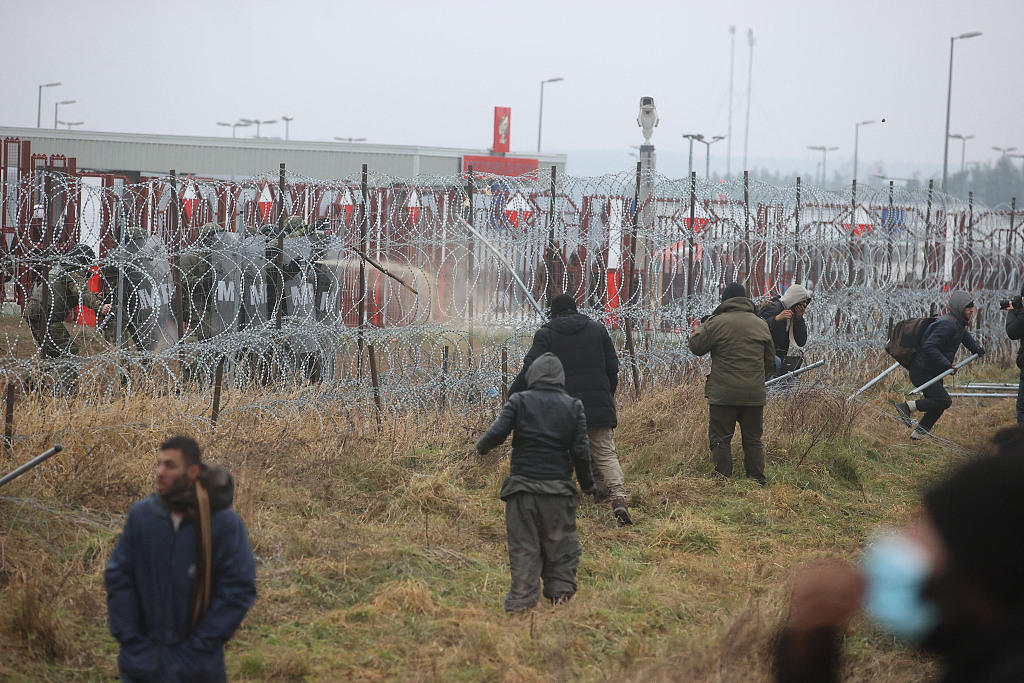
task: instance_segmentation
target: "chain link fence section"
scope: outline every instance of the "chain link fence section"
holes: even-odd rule
[[[692,321],[713,312],[725,283],[740,281],[761,302],[799,281],[812,290],[807,355],[850,373],[867,370],[895,320],[941,311],[951,289],[971,290],[980,309],[977,333],[993,359],[1009,362],[1011,352],[996,301],[1018,294],[1022,269],[1019,224],[1014,205],[992,209],[927,190],[857,187],[838,193],[800,184],[780,188],[742,178],[718,184],[643,172],[584,178],[542,172],[515,178],[475,174],[405,178],[374,174],[328,181],[281,172],[232,181],[171,175],[107,187],[86,184],[74,175],[41,171],[29,178],[13,207],[19,227],[2,259],[5,310],[0,371],[9,383],[24,383],[36,391],[102,402],[131,393],[209,392],[219,373],[226,389],[263,397],[244,404],[274,413],[286,394],[301,404],[357,406],[366,417],[456,411],[483,419],[511,381],[552,293],[570,292],[583,312],[607,324],[623,354],[624,370],[647,386],[676,381],[696,364],[685,345]]]

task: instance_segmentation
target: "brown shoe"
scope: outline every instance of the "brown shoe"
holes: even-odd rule
[[[633,521],[629,513],[625,498],[614,498],[611,503],[612,511],[618,522],[619,526],[626,526],[633,525]]]

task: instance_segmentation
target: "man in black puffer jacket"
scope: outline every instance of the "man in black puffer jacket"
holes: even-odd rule
[[[506,503],[506,521],[511,583],[504,605],[506,612],[518,612],[531,608],[539,599],[541,578],[545,597],[555,604],[569,600],[576,591],[576,575],[581,553],[575,518],[579,492],[571,479],[574,468],[581,488],[588,492],[593,486],[588,449],[586,423],[582,403],[564,392],[564,372],[556,356],[546,352],[534,362],[527,373],[528,389],[510,397],[497,419],[476,444],[478,452],[484,454],[504,441],[514,429],[510,473],[503,484],[500,496]]]
[[[920,386],[947,370],[953,368],[955,356],[962,343],[972,354],[984,355],[985,351],[966,329],[976,309],[971,294],[961,291],[954,291],[950,296],[947,313],[939,318],[924,332],[920,346],[914,357],[909,370],[909,378],[915,387]],[[915,410],[925,412],[918,425],[911,433],[911,439],[920,439],[925,437],[946,409],[953,404],[941,381],[925,389],[921,399],[895,404],[895,409],[909,426],[911,413]]]
[[[633,524],[628,510],[624,476],[615,451],[614,434],[617,422],[614,396],[618,382],[619,363],[611,338],[603,325],[578,312],[575,300],[570,295],[560,294],[551,300],[550,320],[535,333],[532,345],[524,359],[523,368],[510,387],[509,396],[526,388],[526,373],[535,359],[547,351],[557,356],[565,370],[565,389],[568,394],[582,401],[585,411],[595,485],[595,502],[610,499],[613,512],[620,525]]]

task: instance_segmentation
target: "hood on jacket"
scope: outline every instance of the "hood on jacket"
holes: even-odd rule
[[[234,483],[230,472],[220,464],[204,462],[200,466],[201,470],[198,479],[207,491],[212,511],[230,507],[233,502]],[[197,508],[196,492],[194,486],[187,489],[170,493],[166,496],[160,496],[163,503],[169,510],[185,514],[191,518]]]
[[[713,315],[717,315],[722,313],[739,311],[744,312],[754,313],[756,309],[752,300],[748,297],[734,296],[722,302],[715,310]]]
[[[810,292],[803,286],[798,284],[794,284],[787,289],[780,299],[786,309],[790,309],[797,304],[810,301],[812,297]]]
[[[566,313],[553,318],[543,325],[563,335],[569,336],[576,334],[583,330],[590,321],[589,317],[583,314],[577,313]]]
[[[565,381],[565,376],[562,364],[555,354],[548,352],[538,357],[531,365],[526,374],[527,385],[531,388],[536,384],[542,384],[553,385],[564,389]]]
[[[950,316],[957,320],[960,324],[965,326],[970,322],[964,318],[963,311],[969,304],[973,303],[973,298],[969,293],[961,291],[954,291],[950,296],[948,308]]]

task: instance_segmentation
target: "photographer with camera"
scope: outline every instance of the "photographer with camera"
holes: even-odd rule
[[[1005,326],[1006,335],[1012,340],[1024,340],[1024,305],[1021,294],[1010,300],[1004,300],[1000,302],[1000,308],[1007,311]],[[1016,417],[1018,426],[1024,426],[1024,344],[1023,342],[1017,352],[1016,363],[1021,372],[1016,403]],[[1021,293],[1024,295],[1024,288]]]

